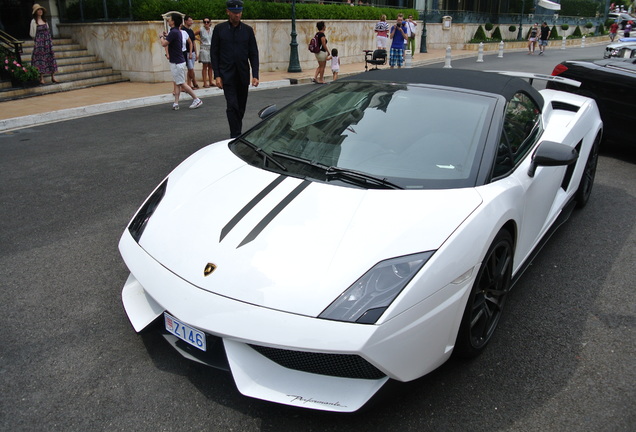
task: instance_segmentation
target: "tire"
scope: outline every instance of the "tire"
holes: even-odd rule
[[[576,208],[580,209],[586,206],[589,200],[594,182],[597,166],[600,143],[603,134],[599,132],[596,137],[585,165],[579,187],[575,195]]]
[[[508,230],[502,230],[497,235],[488,250],[480,268],[465,309],[459,330],[453,354],[460,357],[467,358],[475,357],[481,353],[490,340],[498,324],[507,295],[510,289],[514,251],[512,237]]]

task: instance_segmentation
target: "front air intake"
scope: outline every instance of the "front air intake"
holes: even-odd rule
[[[331,376],[346,378],[367,379],[377,379],[384,378],[386,375],[361,357],[356,355],[344,354],[319,353],[296,351],[273,348],[254,345],[248,345],[252,348],[264,356],[283,367],[309,373]]]

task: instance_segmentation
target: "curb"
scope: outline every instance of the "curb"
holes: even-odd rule
[[[156,105],[164,103],[168,104],[174,102],[174,98],[170,93],[165,95],[151,96],[79,107],[60,110],[44,113],[0,120],[0,132],[7,132],[19,129],[83,117],[124,110],[139,108],[151,105]],[[289,80],[277,80],[279,81],[261,82],[257,88],[249,90],[254,91],[284,87],[291,85]],[[209,97],[223,95],[222,90],[215,88],[210,88],[197,91],[198,97]],[[187,94],[185,100],[191,99]]]

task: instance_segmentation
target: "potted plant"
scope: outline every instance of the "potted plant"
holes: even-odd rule
[[[0,66],[4,76],[8,77],[11,81],[13,87],[37,85],[39,82],[40,73],[35,66],[23,64],[18,62],[11,56],[2,56],[0,59]]]

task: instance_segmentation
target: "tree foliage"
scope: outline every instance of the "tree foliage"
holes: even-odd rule
[[[503,39],[502,36],[499,26],[497,26],[493,32],[491,36],[491,39],[497,40],[501,41]]]
[[[473,37],[472,41],[481,42],[486,41],[487,37],[483,28],[480,24]]]
[[[560,39],[561,39],[560,35],[558,34],[557,27],[553,25],[553,26],[550,32],[550,36],[549,39],[555,39],[553,40]]]

